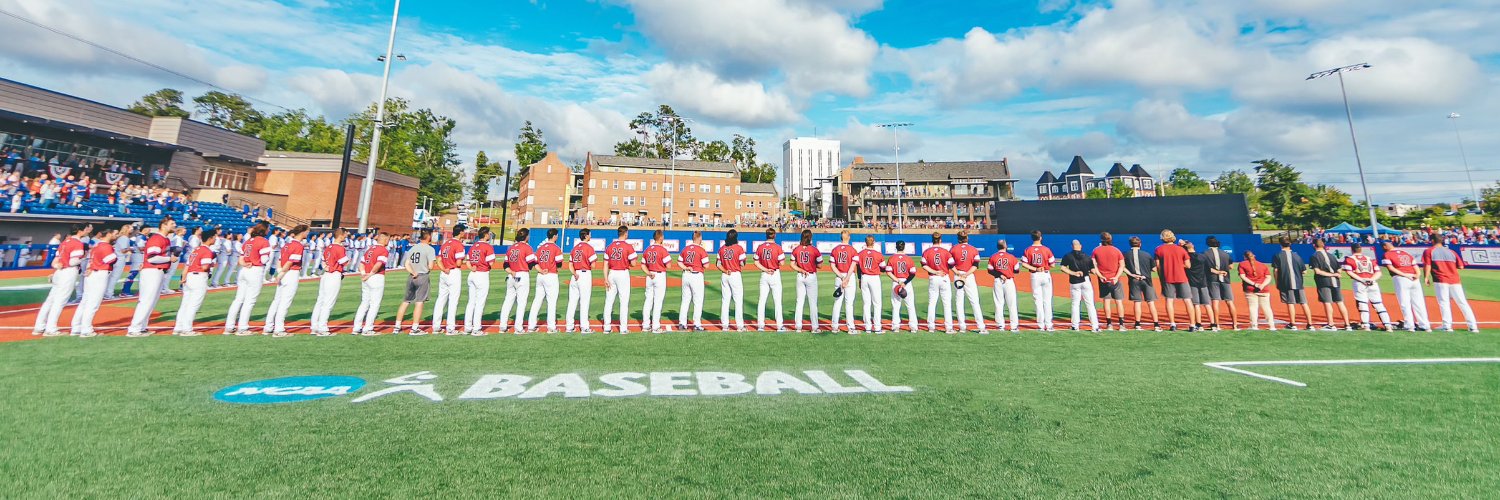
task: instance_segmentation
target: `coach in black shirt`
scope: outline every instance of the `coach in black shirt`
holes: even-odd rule
[[[1125,272],[1128,278],[1128,298],[1134,305],[1135,318],[1133,328],[1141,330],[1141,309],[1142,303],[1149,304],[1152,321],[1155,330],[1160,331],[1158,315],[1155,305],[1157,298],[1152,279],[1155,269],[1155,258],[1152,253],[1143,249],[1140,237],[1130,237],[1129,242],[1130,248],[1124,252],[1125,266]]]
[[[1192,310],[1191,315],[1192,325],[1188,331],[1199,331],[1203,329],[1203,315],[1210,312],[1212,303],[1208,288],[1208,270],[1209,264],[1204,253],[1198,252],[1194,244],[1190,242],[1185,242],[1185,248],[1188,252],[1189,258],[1192,264],[1186,271],[1190,293]]]

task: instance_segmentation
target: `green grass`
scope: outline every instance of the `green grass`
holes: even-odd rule
[[[1159,498],[1206,497],[1489,497],[1499,488],[1500,365],[1279,367],[1260,370],[1311,384],[1302,389],[1205,368],[1204,361],[1475,356],[1500,356],[1500,337],[1488,330],[1480,334],[1311,333],[902,335],[870,336],[746,333],[452,337],[253,337],[48,339],[0,344],[0,415],[14,427],[0,438],[0,491],[15,498],[114,497],[660,497],[1058,497]],[[451,401],[483,373],[526,374],[720,370],[740,372],[865,369],[886,383],[913,386],[914,393],[881,395]],[[374,391],[389,377],[432,370],[444,403],[431,403],[403,394],[356,405],[344,397],[286,405],[241,406],[215,402],[210,393],[238,382],[293,375],[334,374],[364,377]]]

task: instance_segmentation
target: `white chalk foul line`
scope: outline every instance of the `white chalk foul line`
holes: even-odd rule
[[[1335,360],[1292,360],[1208,362],[1203,365],[1213,368],[1261,379],[1299,387],[1307,387],[1307,384],[1289,379],[1267,375],[1235,367],[1246,366],[1337,365],[1411,364],[1447,364],[1470,363],[1500,363],[1500,358],[1425,358],[1423,359],[1357,359]]]

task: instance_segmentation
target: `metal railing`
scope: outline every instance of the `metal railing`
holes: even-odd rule
[[[269,219],[272,224],[278,227],[285,228],[291,228],[300,225],[311,225],[308,220],[285,213],[285,211],[273,211]],[[248,205],[255,206],[258,202],[241,197],[230,197],[228,205],[231,207]]]

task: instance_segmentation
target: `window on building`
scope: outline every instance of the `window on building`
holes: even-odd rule
[[[624,181],[624,189],[627,190],[635,190],[636,186],[636,182],[634,181]]]
[[[735,201],[735,206],[736,210],[744,209],[743,208],[742,203],[739,199]]]
[[[613,180],[613,188],[617,190],[621,188],[620,182],[619,180],[615,180],[614,182]]]
[[[656,182],[652,182],[651,185],[651,191],[655,192],[660,190],[658,184],[660,183]]]
[[[1038,186],[1038,195],[1047,194],[1047,186]]]
[[[722,194],[721,191],[722,186],[718,185],[714,185],[714,193],[717,194]]]
[[[624,205],[627,206],[632,206],[634,205],[633,201],[633,197],[627,195],[624,199]]]
[[[534,203],[534,195],[528,195],[525,202],[528,206]]]
[[[595,195],[590,194],[587,198],[587,202],[591,205],[596,203]]]
[[[593,189],[595,186],[595,181],[594,179],[590,179],[587,184],[588,188]]]
[[[710,200],[706,199],[700,199],[699,202],[699,208],[707,209],[709,205],[708,201]]]
[[[536,187],[536,181],[533,179],[529,180],[528,181],[527,189],[535,189]]]
[[[738,185],[736,185],[735,188],[735,194],[737,195],[741,194],[741,187]]]
[[[721,208],[721,204],[720,200],[715,199],[714,202],[714,207],[715,209],[719,209]]]
[[[697,185],[689,185],[689,192],[696,193],[697,191]]]
[[[618,196],[612,196],[611,199],[611,205],[613,206],[618,205],[619,200]]]
[[[702,193],[707,194],[709,191],[709,185],[707,184],[701,184],[700,187]]]
[[[1079,191],[1079,182],[1075,180],[1076,181],[1071,181],[1069,185],[1071,191]]]

